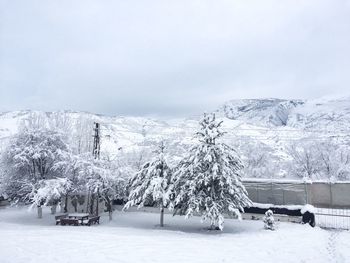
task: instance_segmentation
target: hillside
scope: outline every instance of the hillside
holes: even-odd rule
[[[303,130],[318,129],[324,131],[348,131],[350,128],[350,98],[324,99],[312,100],[293,100],[271,99],[234,100],[226,103],[220,107],[219,112],[223,113],[225,117],[237,120],[255,125],[259,125],[269,127],[280,127],[280,126],[297,128]]]
[[[293,156],[289,150],[294,145],[323,144],[330,142],[339,146],[348,146],[350,125],[350,98],[341,98],[339,99],[299,100],[265,99],[237,100],[230,101],[218,107],[216,113],[223,121],[223,128],[227,133],[223,140],[240,151],[246,164],[246,177],[301,177],[290,167]],[[56,112],[24,111],[0,112],[0,148],[4,149],[8,140],[24,122],[29,122],[35,125],[45,126],[65,131],[68,135],[71,146],[76,152],[91,151],[93,122],[101,123],[102,142],[101,147],[102,154],[117,160],[126,159],[141,163],[151,155],[155,145],[162,140],[167,144],[169,160],[174,163],[182,157],[190,145],[194,143],[193,135],[196,130],[199,117],[163,120],[144,117],[106,116],[83,112],[64,111]]]

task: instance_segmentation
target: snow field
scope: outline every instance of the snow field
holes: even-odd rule
[[[36,219],[36,211],[28,211],[28,207],[12,208],[0,209],[0,263],[33,262],[37,263],[44,262],[139,262],[322,262],[349,262],[350,256],[350,231],[328,231],[303,225],[288,223],[278,223],[276,231],[263,230],[263,221],[242,221],[227,219],[223,231],[207,231],[208,223],[200,224],[200,218],[194,217],[188,220],[178,216],[165,215],[165,226],[163,230],[158,226],[159,220],[159,214],[139,212],[115,212],[113,221],[109,223],[107,215],[102,215],[101,225],[88,227],[82,226],[55,226],[54,221],[54,216],[49,214],[49,209],[44,209],[43,219]]]

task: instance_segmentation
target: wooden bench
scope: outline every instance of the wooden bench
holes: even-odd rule
[[[55,216],[56,225],[60,224],[61,219],[65,218],[69,215],[67,214],[61,214],[63,215],[59,215]]]
[[[89,226],[91,226],[93,224],[99,224],[100,216],[93,216],[86,220],[83,220],[83,224]]]
[[[60,219],[60,224],[63,225],[71,225],[78,226],[79,224],[79,220],[77,219],[67,218],[64,218]]]

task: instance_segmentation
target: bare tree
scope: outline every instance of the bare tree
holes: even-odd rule
[[[319,157],[319,153],[318,148],[311,144],[305,141],[301,141],[294,143],[289,147],[288,146],[287,151],[292,159],[292,164],[291,171],[296,172],[297,176],[304,178],[308,178],[310,179],[319,177],[320,164]]]

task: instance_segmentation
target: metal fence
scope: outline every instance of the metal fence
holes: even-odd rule
[[[317,226],[329,229],[337,229],[350,230],[350,210],[348,209],[342,209],[320,208],[316,208],[315,214],[315,218],[316,224]]]

